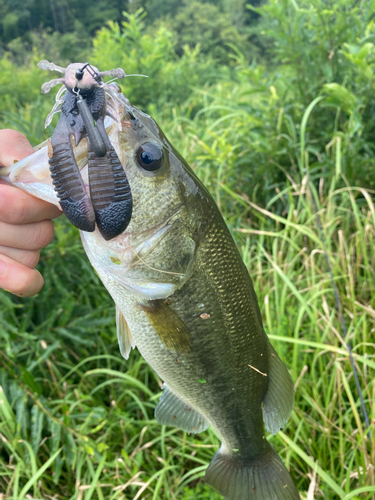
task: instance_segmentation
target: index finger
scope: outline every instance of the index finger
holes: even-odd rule
[[[0,221],[12,224],[22,224],[34,222],[39,222],[48,219],[58,218],[62,213],[55,205],[49,203],[34,197],[19,189],[8,185],[0,184]]]

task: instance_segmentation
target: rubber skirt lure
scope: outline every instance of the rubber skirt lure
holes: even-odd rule
[[[64,84],[66,89],[61,106],[61,116],[49,143],[49,162],[52,180],[63,211],[71,223],[81,230],[91,232],[97,227],[104,238],[110,240],[123,232],[130,222],[132,213],[132,196],[130,186],[124,169],[106,133],[104,121],[106,115],[113,116],[107,109],[105,92],[102,81],[104,74],[121,78],[125,76],[123,70],[119,69],[101,72],[88,64],[76,63],[70,65],[65,69],[42,60],[39,64],[41,69],[56,70],[64,73],[64,78],[55,79],[43,85],[42,92],[46,93],[54,86],[60,83]],[[83,137],[87,138],[88,150],[89,195],[86,189],[74,156],[73,146],[77,146]]]

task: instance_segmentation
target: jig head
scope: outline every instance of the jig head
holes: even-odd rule
[[[62,209],[69,220],[81,230],[91,232],[95,230],[95,222],[104,239],[110,240],[123,232],[130,222],[132,211],[132,197],[129,183],[122,165],[106,133],[104,121],[106,115],[113,117],[107,108],[106,99],[102,77],[108,75],[120,78],[125,77],[125,72],[120,68],[100,73],[95,67],[88,64],[75,63],[70,65],[65,69],[47,61],[40,61],[39,68],[46,70],[54,70],[64,73],[64,78],[55,79],[42,85],[42,93],[47,93],[56,85],[62,83],[67,89],[61,107],[61,116],[49,143],[49,161],[52,180]],[[88,194],[82,179],[74,156],[73,145],[77,146],[83,137],[87,137],[88,145],[88,168],[90,197]]]

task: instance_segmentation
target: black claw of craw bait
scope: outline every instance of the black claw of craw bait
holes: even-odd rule
[[[126,77],[123,69],[118,69],[102,72],[87,63],[75,63],[63,68],[47,61],[41,61],[38,66],[44,70],[54,70],[63,73],[64,77],[45,83],[42,87],[42,93],[47,93],[57,84],[64,84],[67,90],[64,96],[61,108],[61,116],[49,143],[49,161],[52,180],[63,211],[72,224],[84,231],[93,232],[96,224],[104,239],[110,240],[123,232],[130,222],[132,211],[132,197],[129,183],[122,165],[107,135],[104,124],[105,115],[113,116],[107,109],[106,99],[102,77],[108,75],[120,78]],[[73,145],[77,146],[84,136],[88,140],[88,167],[90,196],[87,191],[83,181],[73,153]]]

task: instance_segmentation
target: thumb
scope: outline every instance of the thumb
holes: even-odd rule
[[[24,135],[14,130],[8,129],[0,130],[0,165],[7,167],[11,165],[16,161],[20,160],[28,156],[34,152],[34,151],[31,145]]]

